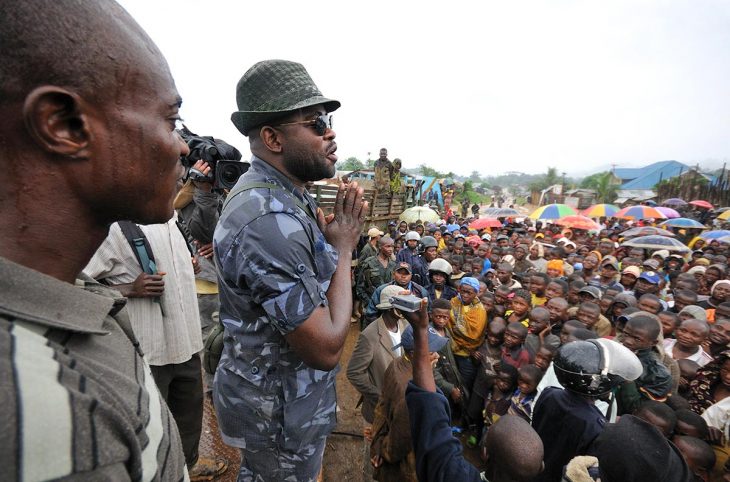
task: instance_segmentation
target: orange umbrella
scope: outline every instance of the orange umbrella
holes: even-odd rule
[[[470,224],[468,228],[480,230],[488,227],[491,228],[503,228],[502,222],[497,219],[489,218],[479,218]]]
[[[581,215],[569,215],[571,216],[566,216],[557,220],[555,223],[556,224],[574,229],[591,230],[600,230],[601,226],[588,217]]]

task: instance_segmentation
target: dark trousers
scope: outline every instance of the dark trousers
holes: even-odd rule
[[[203,408],[203,394],[201,360],[199,354],[194,354],[191,359],[183,363],[158,366],[151,366],[152,375],[176,422],[181,439],[187,466],[192,469],[198,458],[198,445],[202,430]]]

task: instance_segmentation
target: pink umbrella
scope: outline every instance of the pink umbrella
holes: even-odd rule
[[[703,200],[693,200],[695,201],[690,201],[689,204],[699,207],[707,209],[713,209],[714,207],[712,204],[707,201]]]
[[[672,209],[672,208],[659,206],[656,209],[666,216],[668,219],[672,219],[681,217],[681,216],[676,210]]]

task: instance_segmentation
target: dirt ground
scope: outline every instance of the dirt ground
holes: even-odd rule
[[[340,371],[337,376],[337,391],[338,401],[337,426],[328,438],[323,463],[324,481],[333,481],[342,482],[362,480],[363,447],[362,434],[362,420],[360,409],[355,407],[360,396],[346,378],[346,369],[359,334],[359,324],[353,323],[349,332],[342,357]],[[221,476],[214,480],[222,482],[235,482],[240,459],[238,450],[227,446],[221,441],[212,406],[206,396],[203,433],[200,444],[200,457],[225,457],[229,462],[229,469]],[[478,457],[475,450],[465,449],[465,456],[473,463],[477,463]]]

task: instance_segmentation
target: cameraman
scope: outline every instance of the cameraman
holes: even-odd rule
[[[184,165],[192,166],[188,172],[187,179],[176,197],[174,205],[196,249],[199,269],[196,273],[195,283],[199,309],[202,335],[204,342],[218,322],[219,303],[216,271],[212,258],[213,254],[212,239],[222,204],[226,194],[224,189],[214,188],[214,166],[216,161],[204,159],[206,150],[199,148],[200,144],[214,145],[221,159],[240,160],[242,156],[236,148],[219,139],[198,137],[185,129],[181,134],[190,147],[190,154],[182,161]],[[205,373],[205,392],[209,394],[212,386],[212,376]]]

